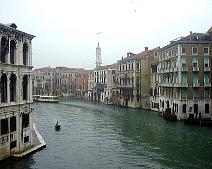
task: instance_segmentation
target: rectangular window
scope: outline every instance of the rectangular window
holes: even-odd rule
[[[6,119],[2,119],[1,122],[1,135],[8,134],[9,132],[8,119],[7,117]]]
[[[197,55],[198,53],[197,47],[192,47],[192,55]]]
[[[198,65],[198,61],[196,57],[193,57],[192,59],[193,67],[197,67]]]
[[[204,76],[204,83],[208,84],[209,82],[209,73],[205,73]]]
[[[193,91],[193,97],[194,99],[198,99],[198,88],[194,88]]]
[[[181,93],[181,98],[183,99],[187,99],[187,89],[182,88]]]
[[[193,72],[193,84],[198,84],[199,80],[198,77],[198,73]]]
[[[16,131],[16,116],[14,116],[10,118],[10,132],[12,132]]]
[[[184,55],[186,54],[186,48],[185,47],[181,47],[181,54]]]
[[[204,55],[209,55],[209,47],[204,47],[203,50]]]
[[[210,58],[206,57],[204,59],[204,67],[209,67],[209,59]]]
[[[205,104],[205,113],[208,114],[209,112],[209,104]]]
[[[141,68],[140,67],[139,63],[135,64],[137,65],[137,69]]]
[[[205,99],[208,99],[209,97],[209,90],[210,92],[209,88],[205,88],[204,93]]]
[[[23,114],[22,119],[22,128],[25,128],[29,126],[29,114]]]
[[[27,137],[24,137],[24,143],[25,143],[29,142],[29,136],[25,136]]]
[[[186,113],[186,104],[183,104],[183,113]]]
[[[187,83],[187,73],[181,73],[181,83],[183,84]]]
[[[17,141],[15,140],[16,141],[12,141],[10,144],[10,149],[12,149],[16,147],[17,145]]]

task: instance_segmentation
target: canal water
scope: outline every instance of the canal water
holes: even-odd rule
[[[48,146],[46,148],[21,160],[14,162],[10,161],[6,161],[0,164],[0,169],[125,169],[156,168],[193,169],[212,168],[212,128],[192,126],[187,126],[180,122],[173,123],[164,121],[156,112],[138,109],[122,108],[89,102],[81,100],[67,98],[63,98],[59,104],[41,103],[34,103],[33,120]],[[62,126],[61,131],[55,131],[54,126],[57,120]]]

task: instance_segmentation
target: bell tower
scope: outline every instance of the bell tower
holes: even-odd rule
[[[98,45],[96,49],[96,68],[102,67],[101,66],[102,63],[101,58],[101,49],[99,45],[99,42]]]

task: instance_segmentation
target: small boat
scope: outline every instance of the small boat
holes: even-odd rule
[[[62,125],[58,124],[58,120],[55,126],[55,130],[60,130],[61,126]]]
[[[58,96],[39,96],[36,100],[37,102],[41,102],[52,103],[57,103],[60,101],[56,98],[58,98]]]

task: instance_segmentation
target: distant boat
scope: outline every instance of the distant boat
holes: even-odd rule
[[[105,101],[101,103],[108,105],[113,105],[114,103],[113,102]]]
[[[34,101],[41,102],[54,103],[58,103],[59,102],[58,97],[59,96],[46,96],[38,95],[34,95],[33,98]]]
[[[58,120],[57,123],[55,125],[55,130],[60,130],[61,126],[62,125],[58,124]]]

